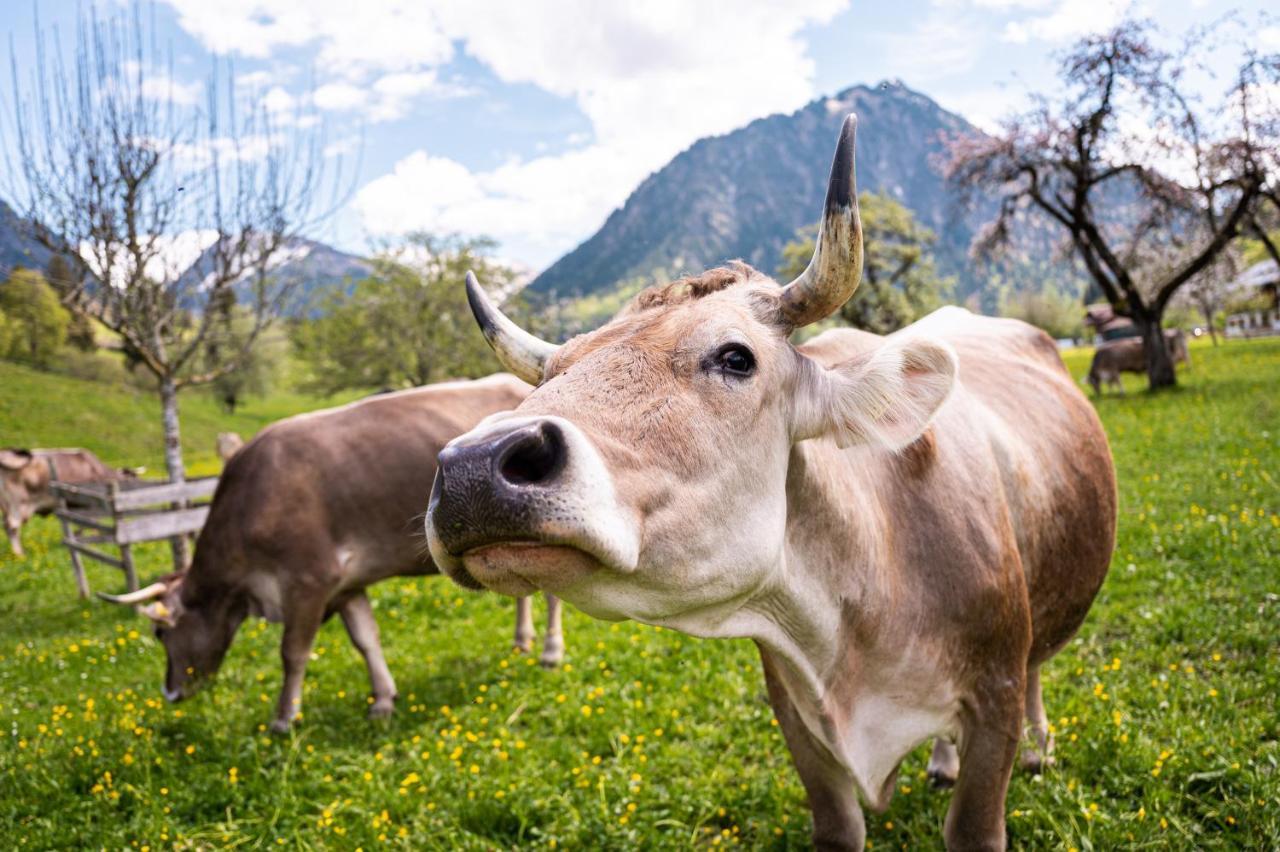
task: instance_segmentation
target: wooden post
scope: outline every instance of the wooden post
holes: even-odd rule
[[[73,548],[68,548],[79,593],[80,599],[87,599],[90,595],[90,589],[84,569],[80,553]],[[69,522],[62,514],[58,513],[63,532],[64,542],[76,543],[77,539]],[[59,501],[65,509],[65,498],[59,496]]]
[[[122,567],[125,574],[127,591],[136,591],[139,587],[131,551],[131,544],[123,543],[119,545]],[[109,483],[109,491],[108,491],[113,519],[113,525],[118,531],[120,527],[121,511],[118,506],[118,502],[120,488],[118,482],[114,481]]]
[[[90,595],[90,590],[79,551],[69,547],[69,551],[80,599],[87,599]],[[75,543],[76,537],[73,528],[64,515],[68,508],[65,493],[57,492],[57,499],[56,514],[59,518],[63,533],[64,541]],[[57,466],[55,458],[50,456],[48,460],[51,483],[58,480]]]

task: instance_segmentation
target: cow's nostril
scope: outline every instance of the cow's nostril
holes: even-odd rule
[[[540,423],[535,428],[524,431],[506,447],[498,468],[499,475],[507,482],[514,485],[542,484],[554,479],[565,465],[566,447],[561,430],[552,423]]]

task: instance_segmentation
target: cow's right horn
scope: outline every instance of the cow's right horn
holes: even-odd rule
[[[793,329],[818,321],[838,310],[854,293],[860,281],[863,261],[863,238],[857,200],[855,165],[856,115],[850,114],[843,123],[830,174],[823,214],[815,244],[814,255],[804,272],[784,288],[781,298],[782,314]]]
[[[99,598],[105,601],[122,605],[135,605],[153,600],[163,596],[166,590],[166,584],[162,581],[158,581],[140,589],[121,595],[114,595],[102,592],[96,593]]]
[[[542,382],[546,361],[559,348],[525,331],[504,315],[491,301],[481,288],[472,272],[466,274],[466,289],[469,305],[484,336],[504,367],[523,380],[535,386]]]

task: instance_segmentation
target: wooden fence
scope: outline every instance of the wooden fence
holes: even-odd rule
[[[57,503],[54,513],[61,521],[64,543],[69,551],[80,596],[84,598],[91,594],[81,558],[89,557],[122,570],[129,591],[137,590],[138,584],[131,546],[136,543],[175,538],[197,532],[203,526],[217,482],[216,476],[177,483],[131,480],[117,482],[68,484],[56,480],[50,484]],[[104,545],[117,548],[118,556],[101,550]]]

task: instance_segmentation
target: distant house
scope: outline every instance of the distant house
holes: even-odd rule
[[[1234,313],[1226,318],[1225,336],[1235,338],[1280,335],[1280,268],[1274,260],[1265,260],[1251,266],[1233,280],[1230,288],[1233,293],[1246,298],[1258,294],[1269,296],[1270,308]]]

